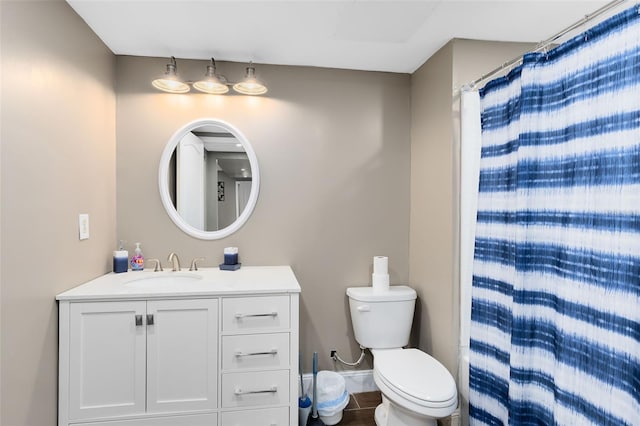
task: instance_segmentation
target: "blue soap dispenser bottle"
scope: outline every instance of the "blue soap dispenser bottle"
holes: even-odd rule
[[[131,259],[131,267],[132,271],[142,271],[144,268],[144,257],[141,250],[139,241],[138,243],[137,241],[134,253],[134,254]]]

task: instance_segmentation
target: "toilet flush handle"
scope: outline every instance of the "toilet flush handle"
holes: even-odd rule
[[[370,310],[370,306],[368,305],[361,305],[357,307],[357,310],[360,312],[369,312]]]

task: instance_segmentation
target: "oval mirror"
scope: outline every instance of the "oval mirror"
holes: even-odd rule
[[[257,158],[248,140],[237,128],[221,120],[209,118],[192,121],[181,128],[169,140],[162,154],[159,169],[159,187],[161,199],[165,209],[174,223],[186,233],[196,238],[212,240],[226,237],[241,228],[252,213],[258,198],[259,186],[259,172]]]

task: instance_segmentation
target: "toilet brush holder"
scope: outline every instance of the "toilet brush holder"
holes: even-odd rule
[[[303,407],[299,406],[299,426],[306,426],[307,424],[308,418],[310,414],[311,410],[311,403],[309,403],[309,405],[305,407]]]

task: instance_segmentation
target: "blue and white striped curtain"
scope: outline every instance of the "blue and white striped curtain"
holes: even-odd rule
[[[503,78],[493,81],[481,90],[482,124],[482,147],[472,295],[470,358],[470,418],[472,424],[511,425],[533,424],[552,425],[640,425],[640,14],[636,6],[600,24],[547,53],[526,54],[522,65]]]

